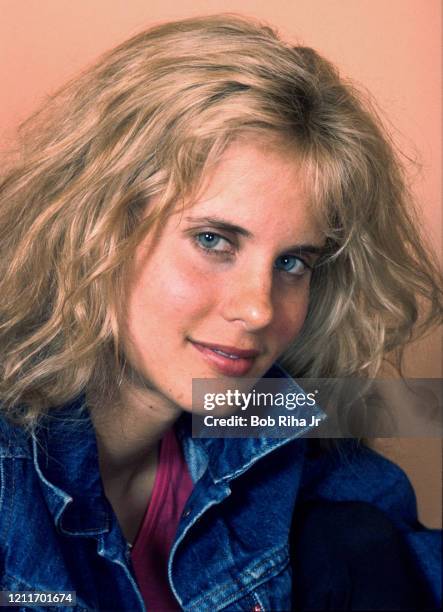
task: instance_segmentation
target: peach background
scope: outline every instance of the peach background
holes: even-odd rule
[[[441,52],[442,0],[244,0],[237,2],[226,0],[68,0],[2,0],[0,34],[0,147],[6,147],[13,141],[15,128],[46,96],[105,50],[153,23],[170,19],[220,12],[239,12],[260,17],[276,25],[287,38],[314,47],[339,66],[343,75],[350,77],[372,92],[395,140],[407,156],[418,159],[422,170],[410,169],[415,192],[422,207],[426,234],[440,255],[442,244],[441,187],[442,79],[442,57]],[[434,524],[440,520],[441,444],[437,441],[423,441],[422,447],[413,441],[406,441],[397,459],[406,466],[420,497],[420,509],[423,520]],[[411,376],[442,377],[441,333],[432,336],[409,353],[408,368]],[[434,468],[423,471],[424,464]]]

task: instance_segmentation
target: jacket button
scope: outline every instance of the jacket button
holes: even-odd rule
[[[190,515],[192,510],[190,509],[192,508],[187,508],[183,513],[183,517],[186,518]]]

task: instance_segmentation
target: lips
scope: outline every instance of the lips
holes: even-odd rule
[[[247,350],[225,345],[204,343],[191,340],[191,343],[198,352],[202,355],[205,360],[209,364],[222,374],[228,376],[243,376],[247,374],[252,367],[255,359],[261,352],[257,350]]]

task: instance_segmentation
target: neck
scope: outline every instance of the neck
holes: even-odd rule
[[[128,383],[120,389],[119,399],[110,406],[104,407],[95,407],[90,411],[96,434],[101,474],[105,480],[128,480],[151,464],[157,452],[159,442],[181,414],[181,409],[155,390],[137,387]]]

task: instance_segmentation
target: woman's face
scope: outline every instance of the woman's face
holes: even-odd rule
[[[310,208],[295,154],[282,147],[278,150],[263,143],[249,144],[237,142],[229,147],[199,200],[185,210],[180,209],[169,218],[155,238],[151,235],[138,247],[127,292],[124,346],[131,365],[162,395],[188,411],[192,408],[192,378],[260,378],[299,334],[307,313],[311,272],[324,240]]]

